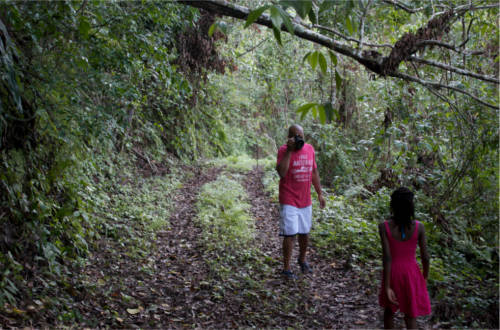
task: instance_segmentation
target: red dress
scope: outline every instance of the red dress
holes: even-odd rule
[[[416,260],[416,249],[418,241],[418,230],[419,222],[416,221],[414,232],[409,240],[405,241],[399,241],[392,237],[387,220],[385,224],[387,238],[389,243],[391,256],[392,258],[390,280],[391,287],[395,294],[399,305],[394,305],[389,302],[385,292],[385,284],[382,275],[382,285],[379,297],[379,304],[383,307],[390,307],[393,312],[396,312],[399,308],[401,312],[410,317],[416,317],[431,314],[431,306],[425,280],[419,267]]]

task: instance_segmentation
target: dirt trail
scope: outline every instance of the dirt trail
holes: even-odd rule
[[[281,275],[281,239],[278,235],[278,215],[277,205],[271,201],[262,184],[263,170],[256,169],[238,176],[248,193],[251,212],[255,220],[256,234],[254,249],[248,260],[225,265],[229,270],[228,276],[222,277],[210,271],[207,261],[217,258],[203,247],[203,233],[196,223],[196,202],[199,191],[204,184],[216,179],[222,169],[206,168],[191,169],[194,174],[172,198],[176,207],[169,220],[169,227],[157,233],[156,248],[141,260],[133,259],[128,256],[127,247],[118,247],[116,241],[103,239],[99,251],[94,254],[92,262],[84,271],[88,278],[96,283],[96,290],[83,297],[72,306],[81,316],[80,327],[143,328],[234,328],[238,327],[364,328],[381,328],[381,312],[377,304],[376,290],[360,280],[358,274],[352,270],[345,270],[341,262],[320,256],[313,246],[309,249],[308,259],[313,268],[314,272],[295,281],[286,280]],[[293,270],[300,274],[297,263],[293,262]],[[56,320],[47,320],[43,324],[58,324]],[[294,250],[293,261],[297,258],[297,246]]]
[[[370,274],[371,279],[375,278],[375,284],[367,282],[360,277],[360,273],[351,269],[350,265],[344,261],[329,258],[321,255],[312,244],[308,250],[307,258],[313,269],[313,274],[302,276],[294,284],[287,283],[278,274],[282,268],[282,253],[281,249],[282,239],[278,235],[279,212],[276,204],[271,202],[262,183],[263,170],[255,169],[247,174],[244,181],[252,206],[251,210],[256,220],[257,236],[256,241],[264,255],[276,260],[276,273],[268,275],[269,279],[266,283],[268,288],[286,296],[286,299],[294,301],[296,308],[292,315],[282,315],[276,313],[275,318],[276,322],[267,325],[283,327],[294,326],[344,329],[349,328],[383,328],[383,311],[378,305],[378,274]],[[292,269],[296,274],[300,274],[300,270],[296,262],[298,255],[298,245],[296,241],[292,257]],[[417,318],[417,324],[420,329],[433,329],[428,317]],[[394,321],[396,327],[404,328],[404,322],[402,313],[397,313]],[[288,290],[282,290],[285,284]]]

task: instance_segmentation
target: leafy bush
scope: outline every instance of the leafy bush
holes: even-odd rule
[[[89,212],[96,226],[89,229],[89,234],[93,240],[103,237],[110,238],[122,243],[126,243],[136,253],[145,254],[152,249],[151,244],[155,237],[155,233],[162,228],[168,227],[167,219],[169,218],[172,201],[171,196],[175,190],[181,187],[180,181],[184,174],[173,166],[169,172],[150,176],[141,172],[142,169],[137,167],[137,156],[128,154],[117,155],[113,162],[105,158],[98,158],[95,164],[96,168],[106,168],[100,172],[88,172],[94,179],[81,194],[82,201],[89,208]]]
[[[328,187],[332,188],[341,193],[351,185],[362,183],[359,177],[356,180],[355,165],[356,150],[351,144],[348,138],[346,138],[345,133],[340,130],[340,128],[329,125],[312,125],[307,131],[306,136],[310,134],[310,143],[314,145],[316,152],[316,161],[322,182]]]

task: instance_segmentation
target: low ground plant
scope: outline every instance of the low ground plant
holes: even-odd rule
[[[223,166],[232,171],[246,172],[251,171],[254,167],[258,166],[267,169],[274,165],[275,160],[271,157],[264,158],[260,159],[256,159],[252,158],[246,154],[240,155],[233,155],[223,158],[219,158],[209,161],[209,164],[220,167]]]
[[[250,206],[247,202],[247,195],[245,190],[241,184],[235,179],[233,175],[227,174],[221,176],[216,180],[206,184],[202,187],[197,204],[198,213],[197,218],[199,223],[203,229],[204,235],[204,239],[208,248],[221,252],[226,252],[220,257],[229,256],[232,252],[244,250],[248,242],[254,238],[254,225],[253,220],[249,213]]]

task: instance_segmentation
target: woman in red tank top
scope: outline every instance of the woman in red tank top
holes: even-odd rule
[[[390,207],[393,215],[391,219],[379,225],[379,230],[383,251],[383,276],[379,298],[379,303],[384,309],[384,327],[390,329],[394,327],[393,320],[394,314],[398,309],[405,314],[405,321],[407,329],[413,329],[417,328],[416,317],[431,314],[431,308],[426,283],[429,271],[429,255],[427,250],[424,226],[414,219],[414,211],[413,194],[408,188],[402,187],[392,193]],[[416,261],[416,249],[419,244],[423,269],[423,274]]]

